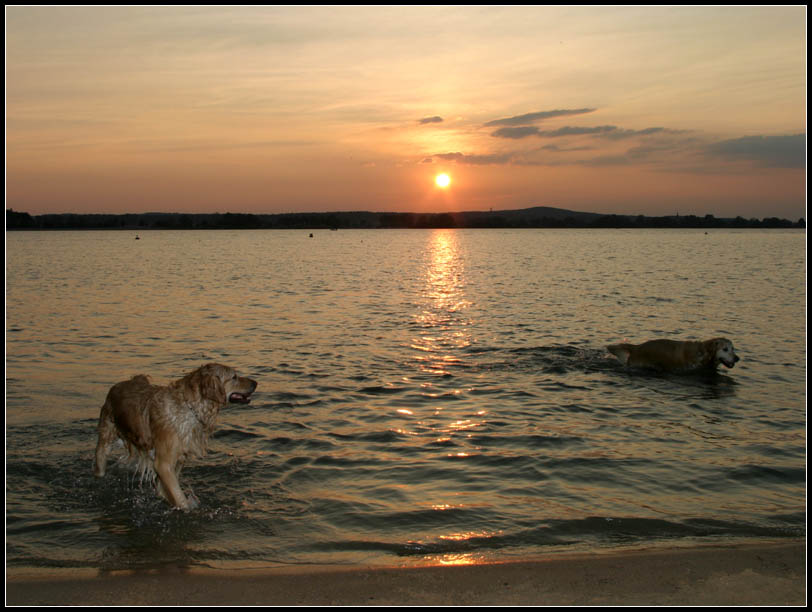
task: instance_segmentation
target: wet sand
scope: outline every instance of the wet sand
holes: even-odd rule
[[[7,572],[6,605],[495,605],[806,605],[806,543],[787,543],[706,547],[577,555],[559,554],[531,561],[479,565],[396,568],[325,568],[253,570],[168,570],[89,575],[26,575],[21,571]]]

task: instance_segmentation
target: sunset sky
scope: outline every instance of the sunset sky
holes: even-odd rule
[[[660,215],[666,214],[806,218],[806,7],[348,6],[6,7],[6,207],[35,214],[54,212],[135,212],[458,211],[552,206],[588,212]],[[434,181],[439,172],[450,176],[446,187]]]

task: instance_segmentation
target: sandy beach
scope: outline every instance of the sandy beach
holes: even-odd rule
[[[167,570],[96,575],[46,576],[7,571],[6,605],[804,605],[806,601],[806,542],[787,543],[723,546],[576,555],[559,554],[531,561],[478,565],[401,568],[325,568],[221,571],[197,570]]]

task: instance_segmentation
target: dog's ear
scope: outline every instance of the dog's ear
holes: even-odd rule
[[[726,342],[724,338],[715,338],[709,341],[709,348],[711,352],[715,355],[718,351],[724,347]]]
[[[200,368],[193,373],[193,384],[196,384],[200,394],[203,398],[222,405],[227,403],[227,398],[225,388],[220,378],[217,365],[209,364]]]
[[[704,362],[713,362],[714,364],[718,363],[718,351],[724,346],[725,340],[722,338],[714,338],[703,343],[704,354],[703,359]]]
[[[222,405],[227,403],[227,398],[225,389],[220,377],[213,373],[211,373],[205,376],[201,390],[203,396]]]

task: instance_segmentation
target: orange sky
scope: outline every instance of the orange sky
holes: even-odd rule
[[[548,7],[544,6],[302,7],[17,7],[6,7],[6,207],[37,214],[52,212],[276,212],[344,210],[421,211],[504,209],[543,205],[593,212],[799,218],[806,216],[806,7]],[[453,178],[447,190],[436,187],[433,177],[442,170]]]

